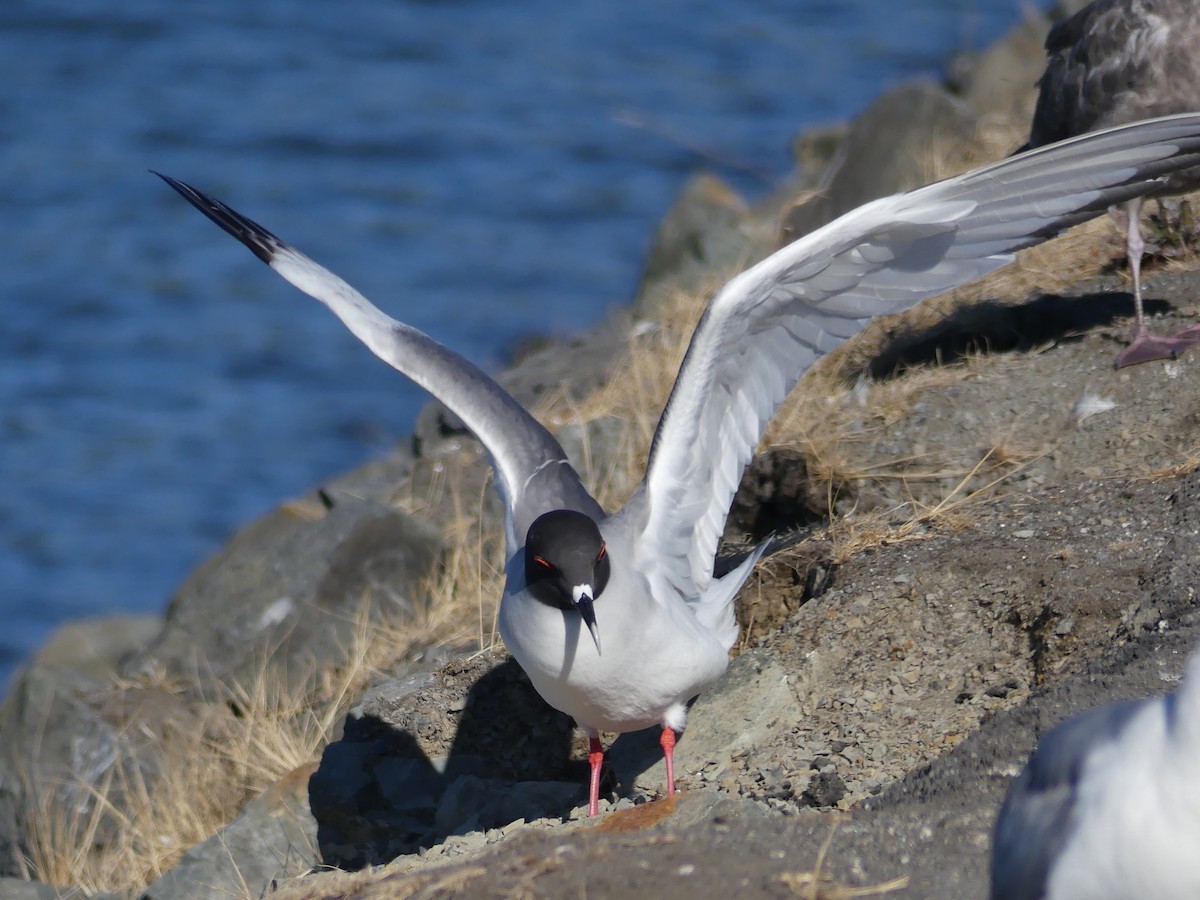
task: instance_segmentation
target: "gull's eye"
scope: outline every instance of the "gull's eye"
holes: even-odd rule
[[[596,558],[596,562],[599,562],[605,558],[607,551],[606,544],[602,544],[600,548]]]
[[[533,559],[534,563],[548,571],[553,571],[554,569],[553,565],[543,558],[539,556],[534,556]]]

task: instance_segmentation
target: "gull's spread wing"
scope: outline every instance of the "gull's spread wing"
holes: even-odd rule
[[[546,498],[554,498],[558,507],[570,507],[597,517],[601,509],[587,493],[556,439],[501,387],[476,366],[418,330],[388,317],[349,284],[223,203],[176,179],[159,175],[194,206],[246,246],[288,282],[326,305],[343,323],[379,357],[444,402],[482,442],[490,454],[498,476],[497,484],[506,505],[506,532],[510,553],[523,543],[526,530],[536,516],[549,510]]]
[[[979,277],[1011,261],[1013,252],[1040,242],[1123,201],[1154,189],[1165,174],[1200,163],[1200,114],[1187,114],[1132,124],[1050,145],[914,191],[870,202],[789,245],[733,279],[714,298],[697,327],[654,438],[644,480],[619,515],[634,533],[640,568],[684,598],[699,598],[711,581],[714,555],[735,490],[770,418],[802,374],[821,356],[864,328],[873,316],[899,312],[923,299]]]

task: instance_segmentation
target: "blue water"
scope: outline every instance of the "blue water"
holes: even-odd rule
[[[158,611],[185,574],[240,526],[279,502],[386,449],[407,433],[424,396],[366,352],[323,308],[292,290],[146,171],[160,169],[216,194],[343,275],[391,312],[493,369],[522,335],[581,330],[632,294],[650,232],[690,173],[712,167],[751,195],[765,192],[789,171],[788,142],[804,127],[848,118],[888,87],[939,70],[955,51],[984,46],[1018,21],[1022,0],[663,0],[536,0],[517,5],[489,0],[343,0],[337,3],[6,0],[0,7],[0,498],[0,678],[66,618],[126,611]]]

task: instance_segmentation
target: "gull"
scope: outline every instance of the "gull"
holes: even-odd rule
[[[589,494],[557,440],[488,375],[427,335],[384,314],[350,285],[229,206],[176,179],[162,176],[179,193],[294,286],[326,305],[375,354],[438,398],[477,436],[490,455],[505,512],[506,578],[498,619],[502,639],[546,702],[574,718],[589,736],[589,814],[596,815],[603,750],[598,734],[660,726],[668,795],[674,792],[673,749],[691,701],[725,671],[737,633],[733,599],[764,550],[762,544],[732,571],[714,578],[714,556],[735,491],[768,422],[796,382],[815,360],[864,328],[873,316],[892,313],[1001,267],[1021,248],[1035,244],[1134,196],[1153,190],[1175,169],[1200,163],[1200,114],[1125,126],[1043,148],[916,190],[871,202],[786,246],[735,277],[711,300],[694,333],[652,441],[644,477],[621,509],[610,514]]]
[[[991,874],[992,900],[1121,900],[1138,897],[1168,900],[1200,897],[1200,716],[1200,653],[1189,661],[1182,686],[1174,694],[1111,704],[1086,711],[1064,722],[1047,734],[1009,790],[998,817],[994,835]]]
[[[1047,67],[1039,82],[1039,94],[1026,150],[1094,130],[1158,116],[1200,110],[1200,9],[1193,0],[1097,0],[1054,26],[1046,37]],[[1151,360],[1173,358],[1189,347],[1200,344],[1200,325],[1193,325],[1167,337],[1153,336],[1146,326],[1141,278],[1141,261],[1145,249],[1139,221],[1144,196],[1126,200],[1126,248],[1134,292],[1135,320],[1129,346],[1116,357],[1117,368]],[[1177,172],[1152,194],[1157,197],[1200,189],[1200,168]]]

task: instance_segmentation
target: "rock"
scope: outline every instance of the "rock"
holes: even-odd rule
[[[852,124],[828,173],[823,178],[826,188],[790,210],[784,222],[784,231],[790,240],[805,234],[868,201],[923,185],[934,179],[928,168],[930,140],[956,141],[971,135],[976,125],[976,116],[969,106],[935,83],[922,82],[887,92],[864,111]]]
[[[281,508],[246,527],[219,553],[205,562],[183,583],[170,602],[163,630],[148,648],[125,663],[126,674],[160,668],[203,684],[215,680],[251,684],[263,671],[294,689],[301,689],[314,670],[337,664],[344,656],[364,604],[369,604],[368,615],[403,621],[423,604],[421,584],[441,552],[441,537],[431,525],[386,505],[340,493],[333,495],[331,509],[317,503]]]
[[[796,449],[784,447],[770,449],[755,456],[743,475],[726,521],[724,539],[729,540],[745,533],[755,542],[770,535],[789,532],[803,526],[825,521],[828,515],[828,498],[825,490],[817,490],[815,479],[810,476],[806,457]],[[839,484],[832,485],[830,491],[837,494],[854,492],[853,484]]]
[[[261,795],[247,803],[238,817],[207,840],[188,850],[178,864],[147,888],[139,900],[206,900],[213,897],[260,897],[277,880],[303,874],[318,866],[316,823],[308,809],[308,779],[315,768],[313,764],[295,770]]]
[[[60,627],[15,678],[0,710],[0,799],[0,846],[14,851],[22,847],[28,831],[27,812],[37,805],[36,793],[42,792],[69,806],[83,803],[118,758],[129,749],[130,737],[123,734],[124,723],[105,702],[104,689],[124,656],[144,645],[162,626],[159,617],[116,616],[68,623]]]
[[[456,779],[443,791],[434,819],[440,834],[453,835],[502,827],[520,819],[532,820],[548,816],[560,816],[584,798],[584,785],[552,781],[534,781],[518,782],[467,775]]]
[[[7,877],[0,877],[0,900],[81,900],[86,896],[94,900],[115,900],[120,895],[110,894],[86,894],[80,889],[53,886],[37,882]]]
[[[833,807],[846,795],[846,785],[835,772],[818,772],[812,776],[801,798],[802,804],[822,808]]]
[[[849,124],[841,123],[830,127],[818,128],[804,131],[793,140],[793,154],[798,170],[800,188],[811,190],[819,188],[822,175],[831,170],[831,166],[838,156],[849,131]]]
[[[0,732],[5,738],[0,747],[0,846],[8,849],[7,857],[23,851],[34,822],[51,810],[55,815],[90,817],[99,792],[118,810],[123,802],[121,786],[132,781],[118,773],[138,773],[134,783],[153,783],[164,762],[159,742],[164,733],[204,733],[208,707],[188,704],[172,694],[150,688],[116,690],[106,680],[36,660],[17,679],[0,710]],[[114,823],[108,816],[99,816],[95,840],[102,843]]]
[[[761,259],[769,248],[751,249],[750,231],[745,227],[748,211],[745,202],[727,185],[714,175],[703,173],[691,179],[659,225],[651,244],[633,306],[635,317],[654,318],[655,310],[677,292],[695,292],[720,285],[713,284],[714,274],[728,270],[730,274],[737,268]]]
[[[752,802],[725,797],[714,791],[692,791],[667,799],[620,809],[602,817],[563,824],[533,823],[509,829],[489,842],[479,833],[452,839],[429,853],[438,863],[417,869],[407,860],[380,869],[350,884],[342,873],[323,873],[281,884],[272,900],[297,900],[350,895],[366,900],[413,896],[427,888],[431,897],[466,886],[473,896],[621,896],[640,892],[638,884],[655,883],[650,893],[665,897],[682,896],[685,890],[698,896],[739,896],[746,893],[747,882],[707,874],[721,865],[695,858],[692,835],[720,835],[725,843],[737,843],[746,833],[771,833],[785,820]],[[641,848],[642,862],[633,861],[633,847]]]
[[[387,727],[368,714],[364,717],[361,705],[350,713],[341,739],[328,744],[310,782],[310,805],[319,826],[318,839],[321,857],[327,863],[353,869],[384,862],[432,843],[433,819],[446,780],[409,734]],[[432,682],[433,676],[426,672],[395,679],[373,689],[371,694],[383,693],[396,703]]]
[[[414,453],[406,445],[395,445],[386,454],[369,460],[356,468],[338,475],[326,481],[322,489],[334,501],[340,496],[358,497],[385,503],[391,499],[397,487],[409,477],[414,461]]]
[[[325,862],[348,868],[384,863],[398,856],[431,847],[468,825],[459,813],[462,804],[444,799],[448,790],[467,792],[479,786],[461,779],[475,777],[525,783],[561,778],[565,783],[561,789],[519,787],[515,798],[503,802],[491,797],[492,812],[481,812],[480,826],[489,827],[510,811],[515,819],[531,813],[566,815],[583,783],[587,767],[572,759],[573,726],[569,718],[545,705],[517,665],[502,652],[492,651],[472,657],[455,658],[432,672],[409,673],[375,686],[348,715],[341,740],[328,745],[312,781],[311,804],[319,824],[320,851]],[[561,808],[551,807],[561,797]]]
[[[782,723],[790,723],[800,718],[801,712],[784,671],[765,652],[750,650],[735,659],[724,676],[698,698],[690,711],[687,729],[677,743],[674,756],[676,780],[681,781],[710,765],[720,769],[726,766],[737,752],[770,740]],[[623,794],[640,789],[659,795],[665,788],[665,765],[658,742],[661,728],[656,727],[618,737],[607,756],[620,781]]]
[[[157,615],[114,615],[67,622],[57,628],[31,661],[32,665],[60,670],[70,670],[92,678],[107,679],[116,674],[123,659],[129,654],[144,647],[162,628],[162,617]]]
[[[1006,120],[1026,123],[1031,120],[1036,98],[1036,83],[1045,69],[1046,59],[1043,45],[1050,24],[1045,16],[1031,9],[1031,14],[1002,40],[977,53],[965,55],[953,61],[950,67],[950,88],[977,112]],[[1024,135],[1014,144],[1013,149],[1024,140]]]

